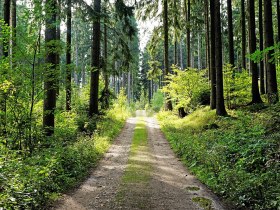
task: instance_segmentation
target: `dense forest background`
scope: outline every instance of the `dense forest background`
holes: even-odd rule
[[[217,193],[229,199],[237,208],[262,209],[278,209],[280,204],[279,189],[279,97],[280,39],[280,11],[279,0],[177,0],[107,1],[95,0],[91,2],[80,0],[0,0],[0,196],[0,207],[7,209],[35,209],[56,198],[58,194],[73,186],[87,174],[88,168],[92,167],[108,148],[112,139],[118,134],[128,116],[137,109],[145,109],[151,113],[162,111],[158,116],[163,130],[179,156],[190,159],[188,166]],[[191,119],[198,127],[185,129]],[[146,46],[140,46],[144,38],[149,40]],[[205,159],[204,154],[209,154],[209,160]],[[193,139],[184,139],[193,134]],[[189,154],[190,147],[194,153]]]

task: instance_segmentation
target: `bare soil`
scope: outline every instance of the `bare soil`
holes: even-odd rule
[[[193,176],[188,171],[182,163],[174,154],[160,129],[156,119],[145,117],[146,126],[148,133],[148,141],[149,149],[147,154],[142,154],[141,159],[147,162],[152,166],[150,172],[150,178],[147,184],[139,183],[130,184],[129,187],[123,188],[122,177],[128,162],[129,155],[129,151],[137,118],[129,118],[123,130],[103,159],[100,162],[97,168],[93,170],[89,178],[77,189],[61,198],[52,209],[59,210],[120,209],[145,209],[168,210],[178,210],[215,209],[220,210],[227,209],[216,196]],[[192,198],[205,198],[205,200],[211,204],[205,208],[200,207],[201,203],[194,202]],[[145,112],[139,110],[136,115],[145,116]],[[124,197],[121,203],[118,201],[120,192]],[[125,193],[121,192],[125,189]]]

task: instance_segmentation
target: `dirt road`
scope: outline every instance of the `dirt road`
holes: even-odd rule
[[[93,170],[89,178],[77,189],[71,193],[62,197],[58,202],[53,209],[60,210],[119,209],[142,209],[173,210],[214,209],[220,210],[225,209],[217,197],[211,192],[193,176],[189,173],[178,158],[174,154],[169,144],[161,132],[156,119],[145,117],[145,112],[138,110],[137,115],[142,115],[141,120],[145,123],[148,136],[147,150],[141,150],[142,152],[131,158],[130,148],[136,125],[140,118],[130,118],[127,122],[125,127],[97,168]],[[135,180],[128,184],[124,184],[123,177],[130,163],[129,159],[137,158],[137,165],[140,174],[143,167],[149,165],[148,177],[144,182]]]

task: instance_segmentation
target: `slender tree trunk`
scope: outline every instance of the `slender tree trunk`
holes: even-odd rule
[[[249,4],[249,8],[248,6],[249,12],[249,48],[250,54],[254,53],[256,50],[256,39],[255,26],[256,28],[255,21],[255,5],[254,0],[249,0],[248,2]],[[252,75],[252,102],[250,103],[260,103],[262,102],[259,91],[258,80],[258,73],[257,64],[252,60],[250,60],[250,71]]]
[[[210,25],[209,27],[209,3],[208,1],[210,0],[205,0],[205,23],[206,31],[205,29],[206,34],[205,34],[206,50],[206,63],[207,67],[206,68],[208,69],[208,73],[209,75],[208,76],[210,81],[211,76],[210,75],[210,73],[211,60],[210,53],[210,38],[209,33],[210,35],[209,29]]]
[[[101,4],[101,0],[95,0],[94,3],[94,10],[97,15],[93,23],[93,35],[92,37],[93,41],[92,48],[92,65],[91,76],[90,95],[90,99],[89,116],[91,117],[95,114],[99,114],[98,107],[98,102],[99,82],[100,62],[100,18]]]
[[[245,0],[241,0],[241,19],[242,35],[242,68],[244,69],[248,68],[246,66],[246,23],[245,6]]]
[[[210,69],[211,89],[210,108],[212,109],[216,109],[216,73],[215,54],[215,8],[214,1],[216,0],[210,0],[210,7],[211,23],[210,28],[211,26],[211,36],[210,55],[210,64],[211,62]]]
[[[45,32],[46,54],[46,61],[47,67],[45,71],[44,78],[44,87],[45,93],[44,102],[43,125],[46,136],[51,136],[54,132],[54,113],[56,106],[56,86],[55,88],[56,80],[55,67],[56,61],[56,57],[55,48],[48,44],[56,40],[56,25],[55,27],[56,19],[56,0],[46,0],[46,4],[48,9],[45,11],[46,15],[46,27]]]
[[[58,0],[57,2],[58,6],[57,17],[57,21],[56,38],[59,45],[60,47],[61,37],[61,31],[60,27],[61,21],[61,0]],[[56,92],[57,96],[59,95],[60,77],[60,52],[57,52],[56,55],[56,63],[57,75],[56,88],[57,86]]]
[[[222,48],[221,26],[220,9],[220,0],[215,0],[215,49],[215,56],[216,72],[216,76],[217,82],[216,89],[217,93],[216,98],[216,111],[217,115],[222,116],[228,115],[225,109],[224,101],[223,84],[223,75]]]
[[[191,44],[190,41],[191,43],[190,32],[191,34],[190,27],[190,13],[191,13],[190,9],[191,7],[190,0],[188,0],[187,13],[187,21],[188,25],[187,32],[187,67],[190,67],[191,65],[191,49],[190,51],[191,47],[190,48]]]
[[[276,41],[280,42],[280,0],[277,0],[276,6],[277,10],[277,22],[278,36],[278,40]]]
[[[169,30],[168,21],[168,0],[164,0],[164,18],[164,62],[165,72],[165,76],[167,76],[169,72],[169,62],[168,57],[169,59],[168,52],[169,47],[168,34]],[[172,110],[172,103],[169,96],[168,96],[166,100],[166,105],[165,103],[166,110]]]
[[[273,104],[279,101],[277,85],[276,70],[276,68],[275,63],[270,62],[274,55],[274,50],[270,50],[267,54],[267,77],[268,83],[267,90],[268,100],[270,104]],[[264,3],[264,21],[265,41],[265,46],[266,48],[270,47],[274,45],[273,31],[272,10],[272,5],[271,0],[265,0]]]
[[[107,68],[107,59],[108,61],[107,54],[108,45],[107,41],[108,43],[107,36],[107,27],[105,23],[104,24],[104,61],[103,65],[104,77],[105,85],[104,90],[105,98],[104,105],[105,107],[103,108],[108,109],[109,107],[109,98],[110,94],[109,89],[109,74]]]
[[[263,51],[263,44],[264,46],[263,39],[263,8],[263,1],[261,0],[259,0],[259,39],[260,51]],[[260,76],[260,92],[261,94],[265,94],[265,89],[264,72],[264,62],[262,59],[260,62],[260,70],[259,68]]]
[[[72,6],[71,0],[68,0],[67,3],[67,32],[66,57],[66,96],[66,111],[70,111],[71,109],[71,91],[72,93],[71,86],[71,46],[72,44],[71,39],[72,27],[71,25],[72,19],[71,4]]]
[[[183,52],[182,45],[182,41],[180,41],[180,47],[179,45],[180,51],[180,65],[181,69],[184,69],[183,60]]]
[[[11,3],[10,0],[4,0],[4,23],[9,26],[10,26],[10,7]],[[8,57],[9,53],[9,40],[4,40],[4,50],[3,50],[4,52],[3,53],[4,57]]]
[[[232,66],[233,68],[234,66],[234,44],[233,37],[234,39],[233,28],[232,11],[232,0],[227,0],[227,5],[228,21],[228,32],[229,30],[228,34],[229,48],[229,62]]]
[[[12,66],[14,63],[15,54],[16,42],[16,29],[17,25],[16,12],[17,11],[16,8],[16,0],[12,0],[11,3],[11,24],[12,28],[11,35],[11,47],[10,54],[12,55],[11,60]]]

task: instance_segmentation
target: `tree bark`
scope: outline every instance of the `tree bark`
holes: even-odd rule
[[[206,35],[205,34],[206,48],[206,61],[207,67],[209,74],[208,72],[209,81],[211,77],[210,74],[211,59],[210,54],[211,54],[210,51],[210,38],[209,33],[210,35],[209,28],[209,4],[208,0],[205,0],[205,23],[206,31],[205,29]]]
[[[10,0],[4,0],[4,23],[8,26],[10,26],[10,7],[11,3]],[[3,53],[4,57],[8,57],[9,53],[9,40],[4,40],[3,46],[4,45]]]
[[[248,68],[246,66],[246,24],[245,7],[245,0],[241,0],[241,19],[242,35],[242,56],[241,54],[242,58],[242,68],[244,69]]]
[[[190,8],[191,7],[190,0],[188,0],[187,13],[187,25],[188,23],[187,32],[187,67],[191,67],[191,52],[190,47],[191,49],[190,45],[191,47],[190,38],[190,13],[191,13]]]
[[[95,0],[94,3],[94,9],[96,16],[94,19],[93,24],[92,48],[92,68],[91,72],[90,93],[90,100],[89,113],[89,117],[91,117],[95,114],[99,114],[98,107],[98,102],[99,82],[100,62],[100,31],[100,18],[101,4],[101,0]]]
[[[249,8],[249,50],[250,54],[254,53],[256,50],[256,39],[255,26],[256,28],[255,21],[255,5],[254,0],[250,0],[248,1],[249,5],[248,10]],[[252,104],[257,103],[262,103],[262,102],[259,91],[258,80],[258,73],[257,64],[252,60],[250,60],[250,71],[252,75]]]
[[[66,48],[66,87],[66,111],[70,111],[71,109],[71,91],[72,93],[71,86],[71,46],[72,44],[71,39],[72,27],[71,25],[72,19],[71,4],[72,6],[71,0],[68,0],[67,3],[67,38],[66,43],[67,41]]]
[[[169,55],[168,51],[169,47],[168,34],[169,30],[168,21],[168,0],[164,0],[164,12],[164,24],[163,22],[164,28],[164,61],[165,75],[166,77],[169,73]],[[172,110],[172,103],[169,96],[168,96],[166,100],[166,102],[165,106],[166,110]]]
[[[12,0],[11,3],[11,23],[12,29],[11,34],[12,32],[11,41],[11,47],[10,54],[12,55],[11,62],[13,66],[14,63],[14,57],[16,45],[16,28],[17,24],[16,13],[17,9],[16,11],[16,0]]]
[[[278,42],[280,42],[280,0],[277,0],[276,6],[277,8],[277,22],[278,36]]]
[[[219,0],[215,0],[215,55],[216,73],[217,85],[216,89],[217,93],[216,98],[216,114],[220,116],[224,116],[228,114],[227,113],[225,109],[224,101],[223,84],[223,75],[222,48],[222,44],[221,27],[220,8],[220,2]]]
[[[234,66],[234,43],[233,39],[234,35],[233,32],[233,28],[232,11],[232,0],[227,0],[227,5],[228,21],[228,34],[229,50],[229,64],[231,64],[233,68]]]
[[[58,45],[61,46],[61,31],[60,27],[61,21],[61,0],[58,0],[57,2],[58,6],[57,17],[57,22],[56,37]],[[60,78],[60,53],[62,52],[57,52],[56,55],[56,61],[57,77],[56,91],[57,97],[59,94]]]
[[[268,102],[271,104],[277,103],[279,101],[277,85],[276,71],[276,67],[274,62],[273,64],[270,60],[273,58],[274,50],[270,50],[267,54],[267,65],[266,63],[267,69],[267,88]],[[265,49],[274,45],[273,30],[272,11],[272,7],[271,0],[265,0],[264,3],[264,21],[265,41]]]
[[[45,32],[46,54],[46,61],[47,68],[45,68],[44,81],[44,87],[45,93],[44,102],[43,125],[46,136],[51,136],[54,132],[54,113],[56,106],[56,90],[55,86],[56,80],[55,68],[56,60],[56,55],[55,51],[54,46],[50,45],[50,43],[56,40],[56,11],[55,9],[57,5],[55,0],[46,0],[46,4],[48,9],[45,11],[46,15],[46,27]]]
[[[215,7],[214,3],[215,4],[214,0],[210,0],[210,10],[211,20],[210,24],[211,30],[210,28],[211,35],[210,56],[210,72],[211,86],[211,90],[210,107],[212,109],[216,109],[216,77],[215,58]]]
[[[261,0],[259,0],[259,46],[260,51],[263,51],[263,47],[264,43],[263,38],[263,8],[263,1]],[[264,71],[264,62],[262,59],[260,62],[260,67],[259,71],[260,75],[260,92],[261,94],[265,94],[265,88]]]

